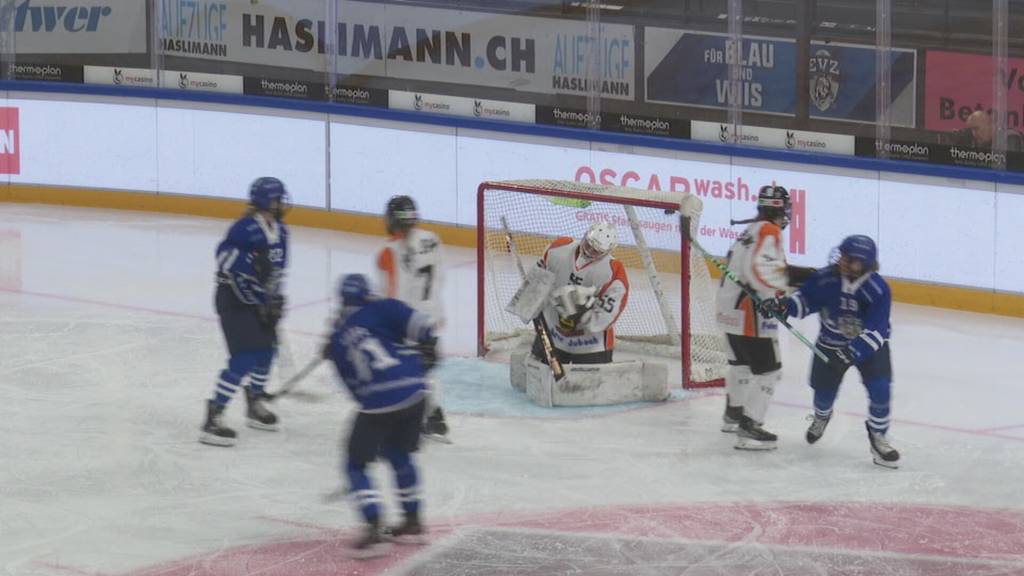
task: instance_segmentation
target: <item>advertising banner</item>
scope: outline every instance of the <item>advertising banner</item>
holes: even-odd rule
[[[161,70],[161,88],[176,88],[184,90],[195,90],[239,94],[243,93],[243,77],[239,76],[165,70]]]
[[[976,110],[989,109],[993,106],[993,61],[990,54],[973,54],[928,50],[925,55],[924,112],[926,129],[938,131],[952,131],[964,128],[967,117]],[[1007,90],[1007,121],[1010,128],[1024,131],[1024,58],[1008,58],[1008,70],[1004,78]]]
[[[596,127],[604,131],[654,136],[661,136],[686,139],[690,137],[690,124],[688,120],[676,118],[665,118],[607,111],[594,115],[584,110],[563,107],[537,106],[537,123],[544,124],[580,128],[591,128]]]
[[[439,9],[346,0],[338,0],[335,21],[330,23],[323,1],[301,0],[252,2],[204,0],[160,0],[168,18],[161,20],[161,45],[165,55],[325,71],[333,65],[336,73],[486,86],[538,93],[587,95],[593,87],[606,98],[634,100],[636,49],[633,26],[602,23],[597,44],[590,38],[590,25],[584,21],[528,17],[472,11]],[[590,77],[592,53],[599,53],[600,72],[594,87]]]
[[[380,89],[357,86],[350,86],[338,84],[332,88],[328,85],[325,89],[329,92],[328,99],[336,103],[360,105],[382,108],[388,108],[388,91],[384,89]]]
[[[115,67],[92,66],[86,65],[84,69],[84,83],[123,86],[156,87],[157,83],[157,76],[153,69],[146,69]]]
[[[98,0],[88,3],[71,0],[6,0],[0,4],[0,29],[13,33],[13,50],[19,54],[110,54],[143,53],[147,52],[147,25],[146,2],[138,0]]]
[[[243,81],[243,90],[245,94],[252,95],[297,99],[302,100],[321,101],[326,99],[327,93],[324,83],[309,82],[297,80],[281,80],[262,77],[245,77]]]
[[[20,174],[20,140],[19,109],[15,107],[0,107],[0,174]]]
[[[83,83],[83,67],[74,65],[52,64],[38,64],[23,62],[8,63],[8,77],[17,80],[63,82]]]
[[[793,39],[744,36],[741,46],[734,46],[727,34],[722,34],[647,27],[645,31],[644,55],[645,59],[646,100],[650,102],[716,108],[740,105],[747,111],[791,115],[796,113],[796,64],[797,46]],[[871,46],[812,42],[810,61],[810,117],[875,123],[876,78],[875,49]],[[894,48],[892,56],[892,112],[894,125],[912,127],[915,120],[916,51]],[[732,62],[740,62],[742,79],[729,80],[729,69]]]
[[[389,95],[389,107],[393,109],[435,113],[495,120],[501,120],[528,123],[535,123],[535,106],[531,104],[497,101],[493,100],[469,98],[414,92],[409,92],[390,90]]]
[[[978,149],[961,146],[923,142],[893,141],[883,144],[874,138],[857,137],[855,147],[857,156],[906,160],[944,165],[993,169],[1005,168],[1012,171],[1024,171],[1024,153],[1018,152],[995,153],[990,149]]]
[[[692,121],[691,126],[691,137],[695,140],[726,143],[735,143],[772,148],[844,155],[855,155],[855,136],[752,126],[742,126],[738,135],[731,124],[697,121]]]

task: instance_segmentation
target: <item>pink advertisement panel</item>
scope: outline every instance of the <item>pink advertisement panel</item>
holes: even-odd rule
[[[930,130],[949,131],[964,128],[967,116],[976,109],[989,109],[993,105],[992,56],[985,54],[970,54],[928,50],[925,59],[925,128]],[[1020,130],[1024,127],[1024,58],[1008,58],[1008,72],[1006,76],[1008,120],[1009,127]]]

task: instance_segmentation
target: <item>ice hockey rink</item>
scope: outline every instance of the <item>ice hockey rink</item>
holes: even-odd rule
[[[476,254],[470,249],[447,249],[445,362],[439,370],[454,444],[427,444],[419,455],[430,543],[422,547],[396,547],[387,557],[362,563],[349,558],[348,545],[360,520],[351,503],[330,496],[341,487],[340,445],[354,407],[323,364],[302,385],[305,396],[275,403],[284,429],[271,434],[244,427],[241,398],[229,407],[227,423],[240,432],[239,444],[227,450],[197,443],[205,401],[226,356],[212,304],[214,249],[230,222],[193,217],[49,206],[0,204],[0,572],[3,576],[354,575],[864,575],[996,576],[1024,575],[1024,320],[898,304],[893,311],[894,413],[891,439],[904,456],[899,471],[872,465],[864,427],[866,396],[854,372],[848,376],[827,435],[812,448],[802,440],[812,397],[805,382],[810,354],[799,342],[783,334],[784,376],[765,426],[781,435],[777,452],[752,453],[733,450],[731,437],[718,431],[723,402],[722,391],[676,392],[667,403],[596,409],[539,409],[509,388],[506,365],[475,359]],[[271,388],[313,358],[333,310],[335,281],[343,272],[368,272],[380,238],[293,227],[282,357]],[[387,468],[373,469],[379,485],[391,487]],[[798,327],[813,336],[814,322],[799,322]],[[395,519],[394,499],[388,493],[388,518]]]

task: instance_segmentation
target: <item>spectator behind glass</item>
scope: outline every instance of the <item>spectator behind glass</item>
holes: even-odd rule
[[[954,144],[979,149],[991,149],[995,130],[993,118],[989,112],[982,110],[977,110],[970,115],[966,122],[966,128],[956,131]],[[1008,127],[1006,131],[1006,150],[1016,152],[1024,151],[1024,135],[1017,131]]]

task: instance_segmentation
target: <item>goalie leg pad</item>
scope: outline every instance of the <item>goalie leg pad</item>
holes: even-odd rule
[[[746,397],[744,408],[744,414],[757,423],[763,423],[773,395],[778,382],[781,381],[781,370],[768,373],[756,375],[751,378],[751,384]]]
[[[726,377],[727,406],[744,407],[752,376],[749,366],[741,365],[730,365],[727,370]]]
[[[610,405],[641,401],[658,402],[669,398],[668,367],[664,363],[635,361],[599,364],[565,364],[566,377],[556,383],[548,366],[528,356],[524,363],[525,389],[530,400],[539,406],[587,406]]]
[[[517,351],[510,354],[510,381],[512,388],[520,392],[525,392],[527,385],[527,374],[526,361],[532,354],[527,351]]]

